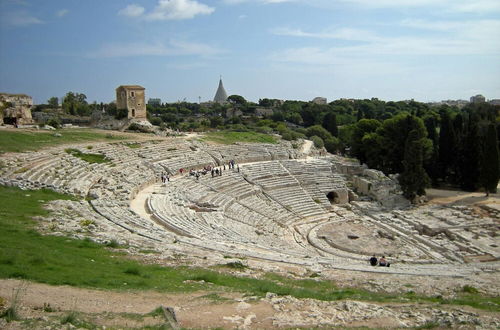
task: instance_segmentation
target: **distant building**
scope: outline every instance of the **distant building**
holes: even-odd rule
[[[488,102],[492,105],[500,105],[500,99],[492,99]]]
[[[326,105],[327,103],[327,98],[321,97],[316,97],[311,101],[314,103],[320,105]]]
[[[219,82],[219,85],[216,93],[214,98],[214,102],[222,104],[227,102],[228,95],[227,94],[226,89],[225,91],[222,81],[222,77]]]
[[[161,99],[159,98],[149,98],[147,104],[154,107],[158,107],[161,106]]]
[[[472,103],[484,103],[486,100],[484,96],[479,94],[475,96],[472,96],[470,99],[471,104]]]
[[[460,109],[464,107],[470,103],[469,101],[465,100],[444,100],[437,102],[433,102],[427,103],[429,106],[434,107],[438,107],[443,105],[454,106],[455,106]]]
[[[128,114],[127,118],[132,119],[142,119],[146,120],[145,88],[141,86],[137,85],[120,85],[116,90],[116,103],[117,109],[128,109]]]

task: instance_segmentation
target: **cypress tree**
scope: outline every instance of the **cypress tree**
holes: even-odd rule
[[[484,145],[483,156],[481,162],[480,183],[482,187],[484,187],[487,197],[490,192],[496,193],[497,187],[498,182],[500,177],[500,169],[499,152],[497,134],[496,129],[494,124],[490,124],[488,127]]]
[[[450,115],[447,111],[442,113],[440,134],[439,139],[439,155],[440,175],[445,181],[451,173],[455,163],[456,157],[456,149],[457,149],[454,129]]]
[[[459,171],[460,175],[460,185],[462,189],[469,191],[476,191],[479,187],[479,182],[481,154],[481,148],[479,134],[479,125],[476,117],[471,117],[468,130],[463,142],[462,152]]]
[[[424,122],[428,133],[428,138],[433,142],[433,147],[431,155],[429,159],[425,163],[425,169],[429,176],[431,180],[433,186],[437,186],[438,182],[439,174],[439,139],[436,128],[436,119],[433,117],[427,117]]]
[[[403,191],[403,195],[410,200],[414,200],[415,197],[421,195],[425,195],[425,189],[429,183],[429,178],[423,167],[423,155],[424,143],[417,130],[412,130],[408,135],[405,145],[405,150],[403,164],[404,170],[399,177],[399,182]]]
[[[336,115],[335,113],[330,112],[325,115],[323,121],[323,125],[321,125],[333,135],[331,136],[338,137],[338,131]]]

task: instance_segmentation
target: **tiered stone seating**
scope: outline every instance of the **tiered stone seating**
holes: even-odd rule
[[[307,194],[300,188],[291,189],[287,188],[280,189],[274,189],[265,193],[288,210],[302,217],[309,217],[323,215],[326,211],[321,207]]]
[[[487,232],[486,224],[495,224],[494,220],[481,222],[474,219],[465,222],[462,218],[453,216],[453,210],[439,209],[426,225],[445,228],[456,236],[455,240],[446,239],[441,235],[429,236],[420,234],[416,227],[422,224],[418,213],[372,211],[359,203],[351,203],[356,212],[331,204],[326,195],[331,191],[347,190],[344,177],[334,171],[339,167],[347,174],[363,169],[355,164],[345,164],[335,157],[303,160],[290,159],[298,155],[290,146],[259,144],[238,144],[226,146],[206,145],[201,142],[172,139],[161,142],[141,142],[141,148],[130,148],[124,142],[95,144],[89,149],[86,145],[70,146],[87,153],[101,153],[113,162],[105,164],[89,164],[64,152],[63,148],[16,156],[8,160],[8,167],[0,170],[0,182],[11,180],[23,187],[48,187],[58,191],[88,195],[92,198],[86,209],[91,205],[98,218],[135,236],[158,245],[178,234],[179,241],[205,249],[238,253],[252,257],[303,265],[321,265],[353,270],[385,272],[395,272],[391,269],[366,268],[366,256],[335,248],[317,237],[317,231],[322,225],[355,219],[392,234],[425,256],[420,262],[458,263],[469,254],[485,254],[498,255],[491,232]],[[224,163],[227,167],[222,176],[211,177],[210,173],[197,179],[188,175],[174,177],[167,184],[159,184],[147,201],[153,219],[140,217],[129,208],[131,198],[144,186],[152,183],[162,171],[177,173],[179,169],[199,168],[208,165],[221,167]],[[406,265],[398,265],[396,272],[408,274],[431,275],[447,274],[451,272],[438,265],[421,265],[417,268]],[[235,160],[240,167],[240,172],[227,168],[229,160]],[[464,276],[473,268],[453,269]],[[467,232],[459,231],[465,226],[471,229]],[[481,240],[479,246],[470,243]]]
[[[157,225],[142,218],[133,212],[125,205],[111,201],[107,201],[99,199],[97,200],[92,200],[91,205],[95,211],[116,225],[130,232],[141,236],[147,239],[160,242],[169,236],[161,230]]]
[[[203,151],[199,150],[195,151],[187,150],[178,150],[173,152],[171,158],[163,160],[157,163],[160,165],[168,172],[172,174],[175,174],[182,168],[186,170],[193,169],[198,169],[209,165],[214,167],[215,163],[212,157],[207,153]]]
[[[238,202],[266,217],[272,220],[281,225],[293,222],[297,218],[294,214],[290,212],[286,209],[280,204],[262,194],[255,194],[246,197]]]

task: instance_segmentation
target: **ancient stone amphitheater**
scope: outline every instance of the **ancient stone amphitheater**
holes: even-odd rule
[[[69,232],[77,236],[85,234],[81,227],[81,218],[93,223],[85,230],[93,232],[97,240],[115,239],[143,249],[226,255],[304,266],[314,270],[333,269],[415,275],[469,276],[482,271],[497,271],[500,252],[498,244],[498,212],[494,209],[483,209],[481,215],[468,206],[430,205],[411,208],[401,197],[395,182],[379,172],[367,169],[350,160],[334,155],[322,156],[312,153],[306,154],[288,143],[216,145],[180,138],[138,142],[98,143],[70,146],[84,153],[100,153],[111,162],[99,164],[88,163],[66,152],[67,145],[42,151],[2,155],[4,165],[0,172],[0,183],[25,188],[45,188],[86,197],[79,201],[62,201],[52,206],[58,214],[58,220],[53,224],[56,232]],[[221,176],[179,174],[180,169],[200,169],[208,165],[223,169]],[[366,260],[373,254],[386,255],[392,263],[391,267],[370,267]],[[164,184],[159,179],[162,172],[171,173],[171,181]],[[229,169],[229,160],[234,160],[240,169]]]

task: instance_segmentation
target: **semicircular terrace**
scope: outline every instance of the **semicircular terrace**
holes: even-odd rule
[[[172,243],[228,254],[314,267],[406,274],[467,276],[483,268],[495,268],[500,251],[494,241],[499,228],[491,217],[476,218],[467,208],[440,206],[426,206],[401,210],[393,207],[402,201],[394,182],[379,172],[370,170],[340,156],[306,157],[289,143],[216,145],[176,138],[144,142],[101,143],[70,146],[83,152],[104,155],[110,162],[91,164],[60,148],[2,156],[4,166],[0,171],[0,183],[27,188],[45,188],[88,197],[76,206],[80,212],[105,220],[109,226],[119,228],[123,239],[150,246],[159,246]],[[389,268],[367,266],[367,260],[371,254],[386,255],[394,264]],[[131,202],[146,186],[149,191],[142,206],[149,216],[131,208]],[[187,170],[209,167],[221,169],[222,175],[188,175]],[[159,181],[161,173],[170,173],[171,181],[164,184]],[[231,160],[238,165],[234,168],[228,168]],[[493,260],[489,263],[478,263],[485,260]]]

